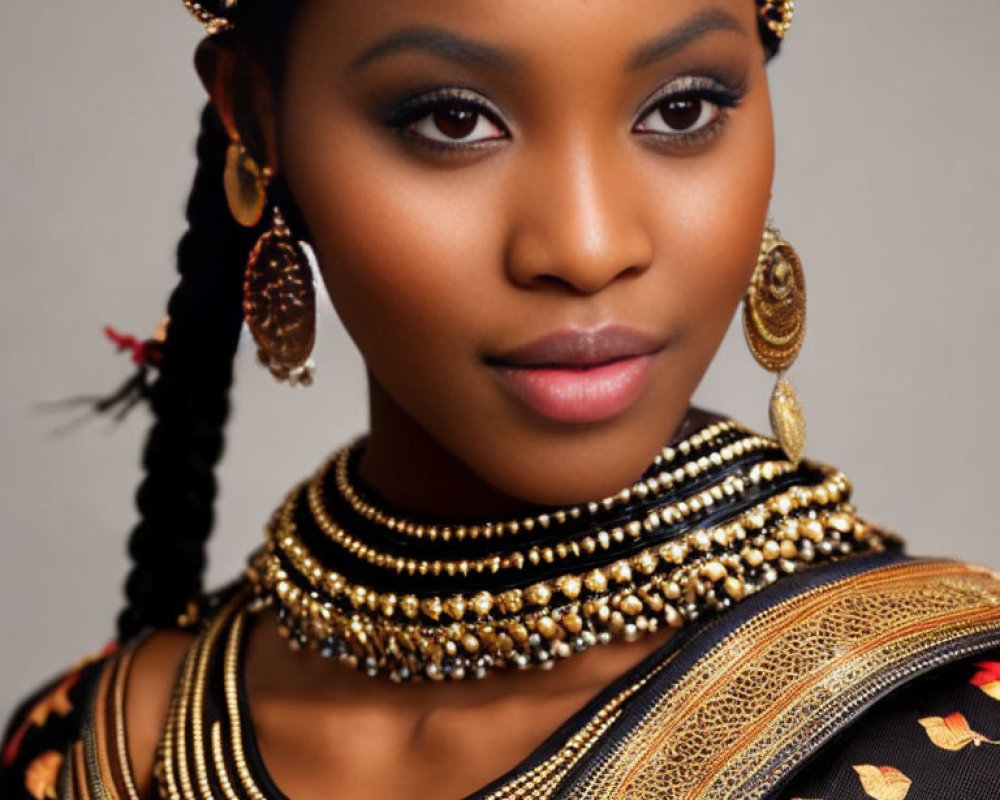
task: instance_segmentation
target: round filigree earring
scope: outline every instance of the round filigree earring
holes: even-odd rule
[[[294,384],[311,384],[314,365],[310,357],[315,339],[316,319],[316,302],[312,271],[304,248],[293,236],[279,208],[273,205],[271,228],[258,239],[249,256],[244,281],[244,317],[258,348],[258,359],[278,379]],[[239,141],[234,141],[227,151],[224,185],[228,204],[235,221],[246,227],[253,227],[260,223],[267,204],[267,189],[273,175],[268,168],[261,168]]]
[[[763,236],[756,267],[744,299],[743,325],[747,343],[755,359],[764,369],[778,374],[771,397],[769,413],[772,430],[789,459],[796,464],[800,461],[806,438],[806,426],[802,407],[791,384],[783,375],[795,360],[801,348],[805,333],[806,295],[802,264],[795,250],[769,222]]]

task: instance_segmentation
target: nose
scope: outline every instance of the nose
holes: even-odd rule
[[[642,218],[634,178],[628,169],[605,148],[581,141],[570,143],[564,142],[526,161],[515,191],[517,211],[508,242],[505,267],[510,280],[523,287],[557,286],[582,294],[596,294],[619,278],[644,272],[653,260],[653,240]]]

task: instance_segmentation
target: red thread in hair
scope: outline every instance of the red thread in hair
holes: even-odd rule
[[[151,339],[143,341],[134,336],[118,332],[108,324],[104,329],[105,334],[116,346],[119,352],[130,351],[132,355],[132,361],[138,365],[158,366],[162,359],[162,341]]]

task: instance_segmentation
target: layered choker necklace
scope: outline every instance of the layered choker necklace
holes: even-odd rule
[[[809,461],[793,466],[775,441],[729,421],[719,421],[662,450],[636,483],[607,498],[515,519],[475,521],[460,525],[406,518],[389,510],[358,486],[356,478],[363,438],[338,451],[313,477],[296,487],[272,517],[264,547],[251,556],[248,576],[256,591],[255,609],[276,606],[281,632],[295,648],[306,646],[374,676],[385,675],[396,681],[480,677],[501,668],[545,666],[601,643],[636,640],[667,627],[674,629],[722,610],[790,574],[816,563],[899,545],[898,538],[858,518],[850,501],[850,483],[843,473]]]

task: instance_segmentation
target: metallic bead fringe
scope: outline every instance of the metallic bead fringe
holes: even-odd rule
[[[879,552],[899,539],[859,519],[850,503],[850,482],[841,472],[813,465],[820,479],[771,490],[768,483],[791,474],[788,463],[767,461],[751,466],[741,488],[733,486],[731,470],[685,502],[686,516],[679,516],[678,503],[643,508],[637,526],[624,525],[622,539],[594,530],[598,563],[572,569],[573,558],[567,553],[567,567],[554,577],[534,582],[516,577],[520,567],[507,564],[514,575],[498,581],[497,590],[440,594],[434,590],[436,578],[446,570],[414,570],[423,586],[410,592],[379,591],[325,565],[303,545],[295,524],[301,502],[310,503],[305,485],[294,490],[273,517],[265,547],[252,556],[248,574],[257,594],[257,609],[274,606],[291,647],[308,647],[373,676],[384,675],[398,682],[422,677],[433,680],[479,677],[503,668],[549,667],[556,661],[599,644],[640,639],[665,627],[676,628],[714,613],[811,564],[865,551]],[[697,521],[711,506],[691,510],[691,504],[726,495],[722,485],[729,485],[730,497],[741,498],[752,489],[771,491],[771,496],[720,522],[699,527]],[[668,537],[642,523],[665,512],[673,523],[684,521],[688,528]],[[398,563],[378,563],[378,557],[366,562],[401,572]],[[488,566],[448,575],[490,572]],[[638,550],[635,545],[645,537],[653,541]],[[358,548],[349,548],[344,557],[358,556]],[[393,557],[364,544],[376,556]]]

